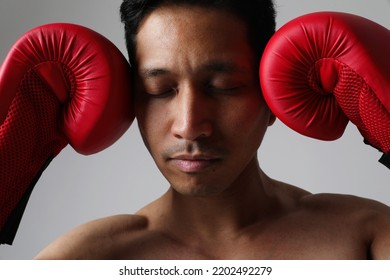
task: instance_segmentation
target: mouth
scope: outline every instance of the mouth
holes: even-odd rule
[[[215,156],[209,155],[179,155],[171,158],[170,159],[170,160],[176,168],[185,173],[199,173],[203,172],[208,171],[218,162],[220,161],[220,158]]]

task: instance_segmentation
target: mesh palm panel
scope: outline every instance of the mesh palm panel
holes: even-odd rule
[[[57,98],[34,71],[30,70],[26,74],[10,107],[5,121],[0,127],[0,229],[6,224],[7,220],[11,214],[17,207],[26,191],[31,185],[34,179],[49,158],[58,154],[66,144],[65,138],[61,134],[58,127],[60,123],[61,106]]]
[[[368,143],[385,153],[390,152],[390,114],[369,86],[358,74],[344,64],[339,74],[339,81],[334,91],[335,96],[343,111],[348,117],[359,129],[359,130]]]

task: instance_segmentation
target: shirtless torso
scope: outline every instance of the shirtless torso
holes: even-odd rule
[[[214,236],[202,237],[188,228],[183,228],[179,225],[168,227],[169,221],[165,217],[166,212],[162,207],[164,198],[169,196],[169,192],[162,198],[146,207],[135,215],[121,215],[100,219],[81,226],[60,238],[39,254],[36,258],[73,259],[351,259],[390,258],[390,212],[388,207],[373,201],[351,196],[328,194],[313,195],[299,189],[279,183],[284,192],[288,192],[295,198],[282,202],[284,208],[262,219],[250,223],[235,232],[214,233]]]
[[[47,259],[370,259],[390,259],[390,208],[377,202],[345,195],[311,194],[299,188],[271,179],[262,172],[257,157],[257,151],[267,128],[275,119],[261,96],[257,75],[255,53],[249,41],[247,27],[242,19],[226,10],[194,5],[184,5],[181,1],[181,5],[163,5],[144,17],[136,32],[137,42],[135,49],[137,84],[135,112],[142,137],[156,164],[171,186],[163,196],[142,209],[135,215],[123,215],[106,218],[83,225],[60,238],[39,254],[36,258]]]

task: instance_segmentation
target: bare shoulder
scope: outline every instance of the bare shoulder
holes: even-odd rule
[[[38,259],[107,259],[111,258],[110,253],[115,252],[114,246],[121,243],[121,238],[124,238],[128,239],[147,228],[148,221],[145,217],[137,215],[117,215],[103,218],[89,222],[78,227],[65,234],[56,240],[38,254],[35,258]]]
[[[373,233],[380,228],[386,228],[390,231],[390,207],[378,201],[352,195],[325,193],[313,194],[303,189],[281,182],[273,180],[277,187],[278,197],[287,205],[292,206],[289,208],[293,212],[297,211],[303,213],[308,216],[312,216],[315,220],[318,217],[331,220],[335,222],[339,221],[344,222],[349,221],[353,223],[365,224]],[[390,240],[390,232],[387,233]]]
[[[349,230],[361,233],[367,241],[370,252],[370,257],[376,259],[390,259],[390,207],[380,202],[370,199],[350,195],[332,194],[315,194],[302,197],[302,207],[312,213],[329,220],[333,220],[335,224],[344,225],[344,228],[351,228]]]
[[[307,207],[313,207],[319,210],[324,209],[332,209],[336,212],[354,212],[358,209],[360,213],[365,213],[370,216],[384,215],[385,216],[390,214],[390,207],[378,201],[366,198],[350,195],[342,194],[320,193],[318,194],[311,194],[303,196],[300,202]]]

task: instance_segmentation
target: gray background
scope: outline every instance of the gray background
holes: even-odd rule
[[[25,213],[13,246],[0,245],[0,259],[30,259],[41,249],[61,234],[80,224],[100,217],[122,213],[132,213],[160,195],[167,190],[167,183],[160,175],[143,144],[135,122],[128,132],[114,145],[101,153],[88,157],[77,154],[69,146],[53,161],[36,186]],[[278,121],[269,131],[259,152],[262,167],[270,176],[296,185],[315,193],[323,192],[346,193],[374,199],[390,205],[390,172],[383,166],[376,162],[381,153],[363,144],[362,138],[353,125],[349,125],[343,137],[335,142],[323,142],[307,138],[292,131]],[[0,0],[0,62],[2,62],[13,43],[26,31],[38,25],[53,22],[68,22],[80,24],[92,28],[110,39],[126,54],[121,23],[119,19],[119,7],[121,0]],[[277,19],[278,27],[297,16],[310,12],[324,10],[344,11],[364,16],[390,28],[390,0],[276,0],[278,15]]]

